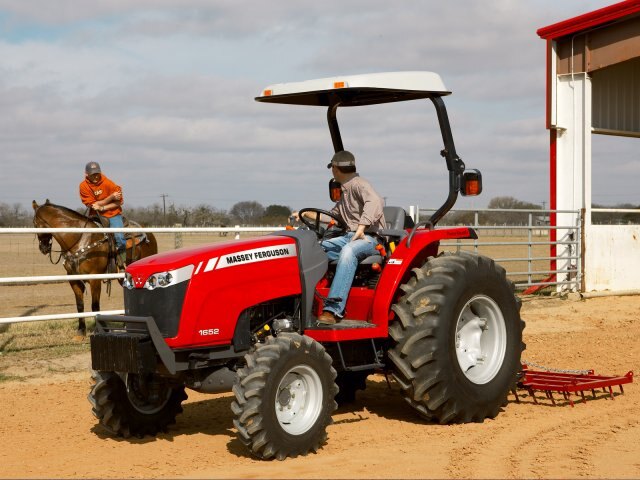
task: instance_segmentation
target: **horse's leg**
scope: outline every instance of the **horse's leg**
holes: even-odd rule
[[[84,296],[85,286],[83,282],[75,280],[69,282],[74,293],[76,301],[76,305],[78,313],[84,313]],[[84,318],[78,318],[78,323],[77,336],[86,336],[86,327]]]
[[[91,308],[92,312],[99,312],[100,310],[101,283],[101,280],[93,280],[89,281],[91,292]]]

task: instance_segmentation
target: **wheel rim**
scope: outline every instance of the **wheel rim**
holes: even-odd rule
[[[314,425],[321,413],[323,393],[321,380],[315,370],[306,365],[299,365],[289,370],[284,376],[277,389],[275,401],[275,409],[278,422],[285,431],[292,435],[299,435],[305,433]]]
[[[162,410],[169,400],[172,392],[172,389],[166,385],[160,385],[150,394],[149,392],[145,393],[141,392],[140,385],[137,379],[127,374],[126,382],[127,396],[131,405],[139,412],[148,415],[154,414]]]
[[[495,377],[503,365],[506,349],[507,335],[504,317],[500,308],[494,300],[484,295],[479,295],[470,299],[462,309],[457,321],[456,330],[455,346],[457,359],[460,367],[467,379],[476,384],[486,384]]]

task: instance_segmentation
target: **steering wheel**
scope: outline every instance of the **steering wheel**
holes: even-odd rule
[[[336,236],[345,234],[349,230],[347,224],[338,216],[328,211],[315,208],[303,208],[298,213],[300,221],[310,229],[315,232],[319,239],[324,238],[328,231],[334,227],[335,227],[332,231]],[[303,214],[307,212],[312,212],[316,214],[316,217],[314,221],[305,218]],[[321,215],[326,215],[332,219],[329,223],[321,221]],[[326,224],[326,227],[323,227],[322,224]]]

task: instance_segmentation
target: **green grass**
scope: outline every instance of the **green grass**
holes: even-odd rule
[[[6,375],[0,372],[0,384],[4,382],[15,381],[16,381],[23,380],[21,379],[23,378],[9,375]]]
[[[31,370],[37,376],[37,371],[41,371],[43,363],[91,351],[88,337],[80,340],[76,339],[77,320],[57,321],[21,323],[11,325],[8,330],[0,334],[0,383],[19,380],[29,377]],[[87,322],[87,333],[89,334],[93,331],[95,324],[92,320]],[[15,375],[5,373],[12,370],[22,372]],[[58,372],[55,368],[50,373]]]

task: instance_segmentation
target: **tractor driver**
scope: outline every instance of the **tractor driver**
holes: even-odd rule
[[[345,235],[321,241],[321,245],[328,255],[329,261],[338,260],[336,271],[324,309],[318,319],[319,323],[334,324],[343,318],[348,295],[354,278],[358,263],[366,257],[377,254],[376,247],[378,243],[377,237],[371,235],[386,227],[383,212],[384,201],[368,181],[359,176],[356,172],[354,155],[347,151],[340,151],[335,154],[327,167],[331,169],[333,176],[341,185],[341,196],[330,212],[341,218],[346,224],[349,230]],[[307,218],[315,216],[315,212],[304,212]]]
[[[85,167],[85,180],[80,184],[79,189],[80,196],[82,203],[88,207],[91,213],[95,213],[108,219],[110,228],[123,228],[122,206],[123,201],[122,188],[101,173],[101,168],[97,162],[88,162]],[[126,261],[126,246],[124,233],[117,231],[114,235],[117,251],[116,259],[120,268],[124,268]]]

